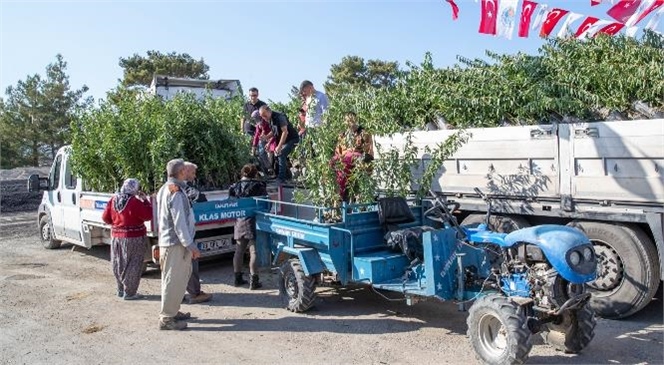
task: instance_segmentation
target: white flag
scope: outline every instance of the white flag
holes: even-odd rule
[[[567,35],[574,34],[574,32],[571,28],[571,24],[575,21],[582,17],[584,15],[571,12],[567,15],[567,16],[561,27],[557,36],[560,38],[566,37]]]
[[[627,37],[631,37],[633,38],[635,37],[639,27],[633,26],[627,28],[625,33]]]
[[[631,15],[625,23],[625,27],[630,27],[636,24],[637,19],[647,10],[652,6],[655,0],[643,0],[639,5],[635,12]]]
[[[497,29],[496,36],[503,36],[508,39],[511,39],[515,27],[517,7],[519,0],[501,0],[498,2],[497,21]]]
[[[649,21],[644,28],[650,30],[655,31],[655,29],[658,25],[664,12],[664,7],[662,7],[654,14],[653,14]]]
[[[548,5],[546,4],[541,4],[540,3],[538,12],[535,17],[533,21],[532,20],[531,30],[534,30],[539,27],[546,17],[548,13]]]
[[[582,40],[587,38],[593,35],[600,29],[605,26],[613,23],[613,21],[603,20],[598,20],[598,21],[581,33],[577,38]]]

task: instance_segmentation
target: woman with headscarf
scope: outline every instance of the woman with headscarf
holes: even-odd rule
[[[133,300],[141,298],[137,292],[142,272],[144,257],[147,246],[145,221],[151,220],[153,216],[152,206],[147,196],[139,190],[139,181],[130,178],[125,180],[119,192],[112,197],[106,206],[102,216],[103,221],[112,226],[111,235],[111,260],[113,271],[117,284],[117,295],[125,300]]]

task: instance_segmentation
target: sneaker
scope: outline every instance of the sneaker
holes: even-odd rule
[[[159,320],[159,329],[162,330],[183,330],[187,328],[187,323],[183,321],[178,321],[173,318],[165,318]]]
[[[200,294],[199,294],[195,296],[191,296],[189,300],[189,304],[196,304],[206,302],[211,300],[212,296],[213,295],[201,291]]]
[[[137,293],[133,295],[126,295],[126,293],[125,292],[124,300],[136,300],[144,298],[144,296]]]
[[[174,318],[177,321],[181,321],[186,320],[191,318],[191,314],[188,312],[178,312]]]
[[[117,296],[121,298],[124,297],[124,291],[122,290],[118,290],[117,292]]]

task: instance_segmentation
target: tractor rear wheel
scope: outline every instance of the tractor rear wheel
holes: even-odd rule
[[[546,343],[558,350],[567,353],[579,353],[590,343],[594,336],[594,330],[596,323],[594,312],[589,304],[585,304],[582,308],[571,311],[567,311],[563,314],[558,322],[549,323],[544,325],[545,330],[540,333]]]
[[[279,285],[279,292],[286,309],[295,312],[305,312],[313,306],[316,297],[315,290],[315,278],[305,275],[304,271],[300,263],[299,259],[293,258],[282,264],[280,268]]]
[[[491,294],[478,299],[471,307],[467,321],[468,327],[468,336],[478,358],[482,364],[521,364],[525,362],[532,347],[531,334],[526,325],[526,318],[521,312],[519,306],[503,295]]]

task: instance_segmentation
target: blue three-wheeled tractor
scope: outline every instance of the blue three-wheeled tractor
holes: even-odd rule
[[[409,303],[425,297],[469,303],[468,335],[479,360],[489,364],[509,364],[525,362],[532,347],[532,336],[539,333],[548,344],[566,352],[576,353],[586,347],[593,338],[595,323],[594,314],[588,304],[590,294],[585,292],[583,284],[595,279],[596,257],[589,239],[577,229],[559,225],[544,225],[523,229],[507,234],[489,231],[484,223],[475,228],[460,227],[452,214],[456,207],[454,203],[432,193],[432,198],[411,201],[397,197],[380,198],[375,204],[342,206],[339,221],[325,223],[325,217],[332,209],[257,198],[257,204],[269,203],[270,208],[256,213],[258,259],[261,264],[280,266],[280,293],[287,309],[296,312],[304,312],[314,305],[316,286],[327,280],[342,285],[356,283],[369,285],[377,289],[402,293]],[[310,214],[307,220],[302,218],[307,209]]]

